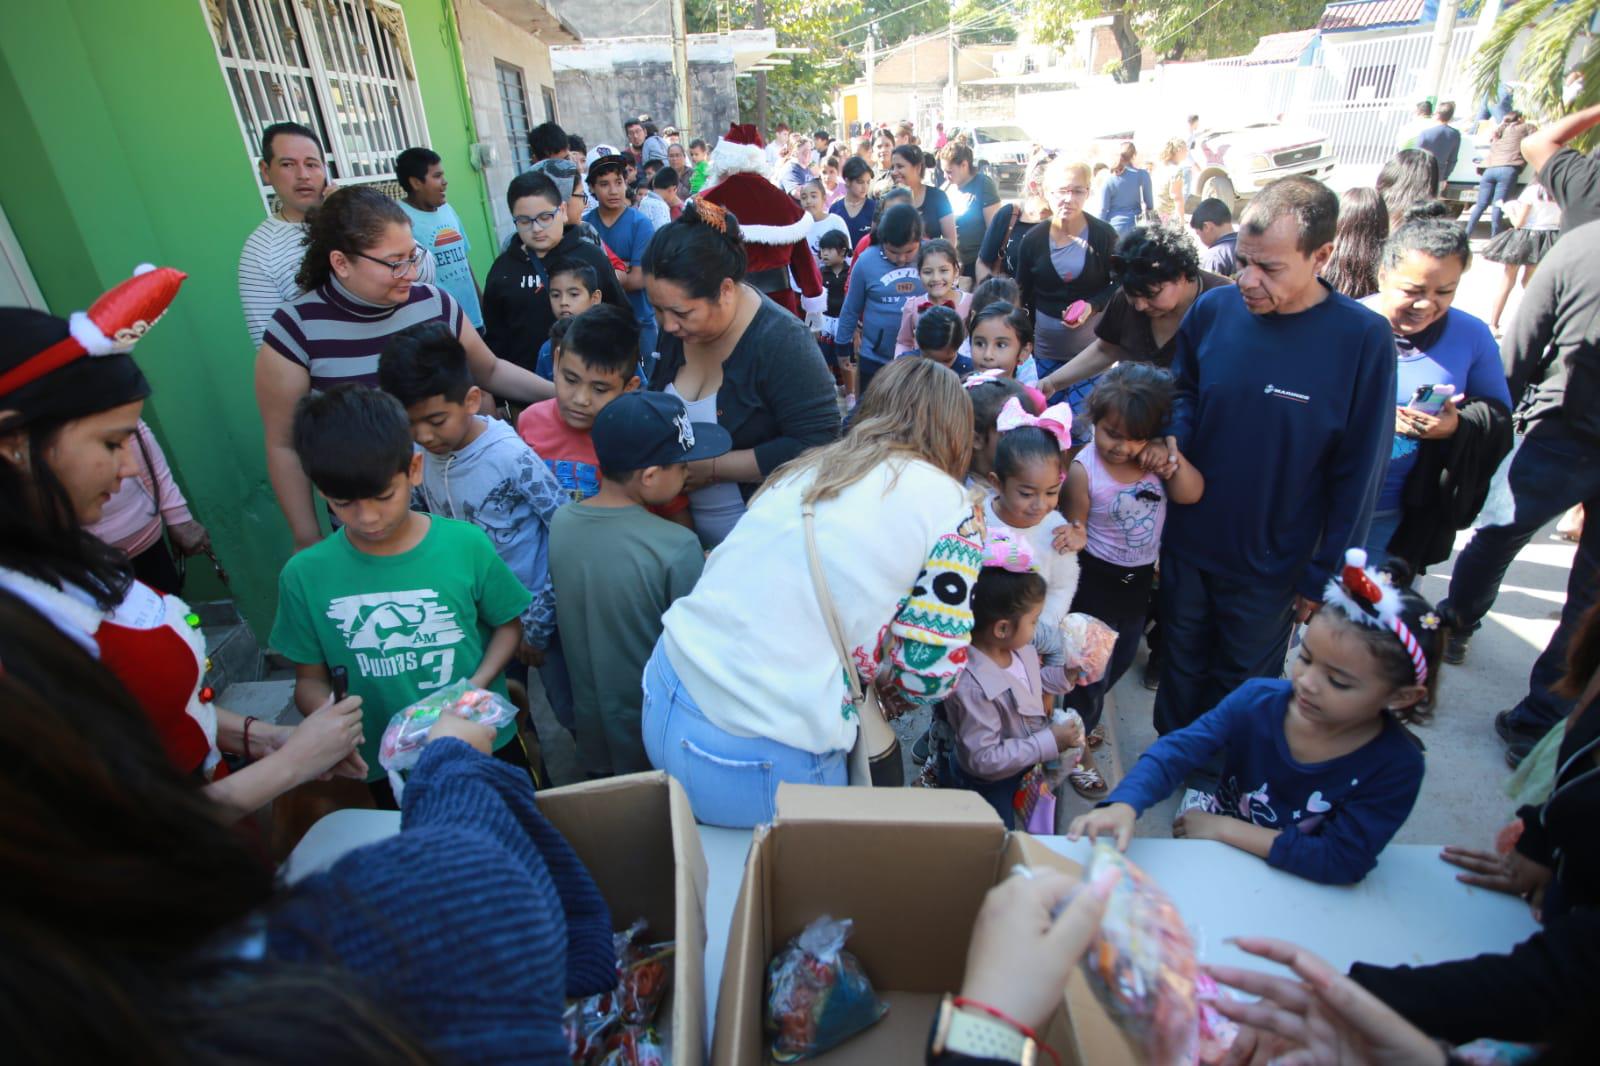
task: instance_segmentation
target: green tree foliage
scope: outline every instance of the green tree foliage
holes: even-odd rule
[[[791,61],[766,74],[767,96],[767,136],[780,120],[796,129],[824,128],[831,125],[832,94],[837,85],[849,82],[854,76],[850,63],[854,57],[840,39],[840,31],[868,20],[864,0],[764,0],[765,25],[774,29],[778,46],[809,48],[807,53],[783,57]],[[687,0],[687,24],[690,33],[716,32],[718,0]],[[737,80],[741,119],[746,122],[757,121],[757,78],[745,77]],[[727,0],[730,27],[735,30],[756,28],[754,0]],[[890,6],[879,0],[880,7]]]
[[[1324,8],[1325,0],[1154,0],[1032,0],[1026,7],[1028,24],[1035,40],[1045,43],[1065,43],[1072,38],[1074,22],[1110,14],[1122,53],[1121,69],[1129,79],[1137,77],[1141,49],[1148,47],[1157,58],[1170,60],[1212,58],[1249,53],[1261,36],[1314,26]]]
[[[1600,13],[1600,0],[1527,0],[1508,7],[1500,14],[1488,39],[1473,61],[1474,88],[1479,99],[1498,99],[1502,91],[1502,76],[1509,51],[1520,35],[1527,31],[1527,40],[1510,81],[1516,105],[1532,116],[1546,119],[1564,114],[1568,109],[1561,99],[1572,42],[1583,38],[1590,24]],[[1580,62],[1585,88],[1570,108],[1576,110],[1600,102],[1600,49],[1590,47]],[[1593,132],[1585,140],[1586,147],[1594,141]]]

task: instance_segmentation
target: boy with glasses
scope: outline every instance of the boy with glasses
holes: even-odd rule
[[[603,302],[626,307],[611,261],[600,246],[583,240],[578,230],[569,225],[561,191],[548,174],[532,170],[512,179],[506,197],[516,228],[516,237],[491,267],[484,288],[485,339],[492,352],[532,370],[556,316],[549,297],[550,277],[558,263],[571,262],[589,266],[594,272]]]

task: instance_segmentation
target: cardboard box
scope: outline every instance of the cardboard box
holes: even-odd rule
[[[651,772],[623,776],[539,792],[537,799],[540,810],[566,838],[590,872],[608,904],[616,930],[624,930],[641,916],[647,921],[652,939],[673,939],[676,944],[671,987],[657,1021],[663,1036],[669,1038],[673,1066],[697,1066],[706,1060],[704,982],[706,863],[691,807],[680,785],[664,773]]]
[[[776,950],[821,914],[854,920],[848,946],[891,1009],[876,1025],[813,1061],[834,1066],[886,1066],[922,1063],[928,1034],[941,995],[960,990],[970,933],[985,893],[1019,863],[1079,875],[1080,868],[1023,833],[1007,833],[992,810],[978,795],[966,791],[905,789],[864,790],[783,784],[778,788],[775,823],[756,829],[733,917],[717,1007],[713,1059],[715,1066],[754,1066],[771,1061],[763,1021],[766,965]],[[1078,974],[1073,978],[1062,1006],[1040,1034],[1072,1066],[1133,1066],[1140,1060]]]

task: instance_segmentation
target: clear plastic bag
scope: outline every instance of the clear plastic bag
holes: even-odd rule
[[[1138,1047],[1145,1062],[1186,1064],[1197,1062],[1199,1039],[1199,1008],[1196,991],[1197,966],[1193,940],[1171,899],[1152,879],[1107,842],[1096,843],[1085,877],[1087,884],[1103,865],[1114,865],[1123,871],[1108,900],[1105,917],[1082,962],[1092,990]]]
[[[1098,618],[1080,612],[1067,614],[1061,621],[1062,650],[1067,668],[1078,671],[1083,684],[1097,683],[1105,676],[1118,636],[1117,631]]]
[[[876,1023],[888,1012],[888,1006],[877,997],[857,958],[843,949],[853,923],[849,920],[835,920],[825,914],[811,922],[804,930],[781,949],[768,964],[765,1025],[772,1038],[772,1059],[779,1063],[791,1063],[821,1054]]]
[[[396,799],[400,798],[403,788],[401,772],[410,769],[418,761],[432,726],[442,714],[448,713],[498,729],[515,718],[516,707],[499,695],[473,686],[464,678],[422,698],[394,714],[390,720],[381,740],[379,763],[388,773]]]

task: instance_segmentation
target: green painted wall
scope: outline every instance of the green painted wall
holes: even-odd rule
[[[5,33],[0,34],[0,142],[8,146],[6,166],[0,167],[0,198],[45,299],[58,315],[82,308],[144,260],[182,269],[190,276],[170,313],[140,346],[136,357],[156,389],[148,409],[194,510],[211,531],[241,608],[264,641],[275,609],[277,573],[289,553],[290,539],[267,481],[252,379],[254,360],[237,295],[237,258],[243,241],[264,215],[252,167],[198,0],[52,0],[46,3],[8,4]],[[475,139],[448,0],[409,0],[403,3],[431,142],[452,175],[467,177],[469,144]],[[482,181],[452,181],[452,200],[468,231],[480,280],[493,260],[493,233]]]

